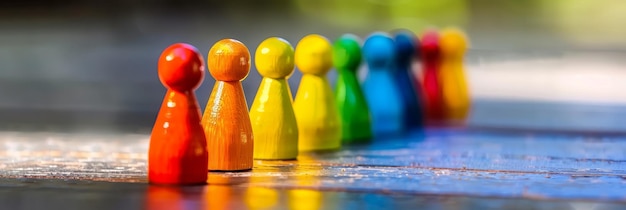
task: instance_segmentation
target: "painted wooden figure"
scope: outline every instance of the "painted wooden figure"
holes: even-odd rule
[[[315,34],[311,34],[302,38],[296,47],[295,52],[295,63],[298,69],[303,73],[294,103],[294,109],[298,125],[299,139],[299,151],[331,150],[339,149],[341,145],[341,126],[338,112],[333,92],[327,79],[326,75],[332,66],[332,47],[329,41],[325,37]]]
[[[442,60],[440,73],[442,82],[443,101],[445,106],[446,118],[450,123],[458,124],[462,124],[469,114],[470,108],[470,100],[467,82],[464,70],[463,59],[468,44],[464,33],[458,29],[452,28],[448,28],[441,31],[440,43]]]
[[[193,92],[202,82],[204,78],[204,61],[196,48],[190,45],[182,43],[177,43],[166,48],[160,56],[158,64],[158,73],[161,83],[168,89],[155,122],[150,138],[148,157],[148,181],[153,184],[171,184],[175,185],[206,184],[207,176],[207,163],[208,159],[207,148],[207,142],[200,121],[200,109],[196,98]]]
[[[427,30],[422,37],[422,42],[420,50],[422,57],[423,78],[422,85],[422,91],[423,91],[426,119],[426,123],[437,125],[442,123],[445,119],[445,111],[443,102],[442,83],[440,72],[441,54],[439,44],[439,35],[437,31],[433,30]]]
[[[363,54],[368,67],[368,74],[362,86],[372,115],[374,136],[395,135],[402,133],[405,129],[404,120],[405,114],[402,96],[394,76],[397,69],[395,65],[396,57],[396,49],[393,39],[386,33],[377,32],[371,35],[366,40],[363,46]]]
[[[205,109],[202,120],[202,124],[204,128],[208,144],[209,156],[209,161],[208,166],[209,170],[222,171],[233,171],[248,170],[252,168],[253,164],[253,157],[254,137],[243,88],[241,82],[246,78],[249,73],[250,63],[250,55],[246,46],[242,43],[233,39],[223,39],[213,45],[208,54],[208,68],[210,73],[216,80],[215,84]]]
[[[338,74],[335,90],[335,97],[340,116],[342,127],[342,142],[347,143],[356,143],[367,142],[372,139],[371,117],[369,108],[357,77],[357,72],[361,63],[362,57],[360,44],[358,39],[355,35],[347,34],[336,40],[333,46],[333,62]]]
[[[404,123],[407,128],[419,128],[423,126],[424,116],[423,110],[422,91],[416,91],[421,89],[419,83],[412,71],[412,63],[417,54],[416,46],[419,46],[418,40],[413,32],[406,30],[399,30],[395,32],[394,39],[396,50],[396,61],[395,65],[397,69],[394,73],[403,100],[405,117],[404,118]]]
[[[255,54],[255,64],[258,71],[263,78],[251,108],[250,113],[255,139],[254,159],[279,160],[297,159],[298,151],[298,128],[292,104],[293,103],[291,91],[286,79],[294,72],[294,50],[289,42],[281,38],[272,37],[263,41],[258,47]]]

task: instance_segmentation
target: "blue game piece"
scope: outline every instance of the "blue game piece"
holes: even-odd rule
[[[375,136],[399,134],[404,131],[404,106],[402,100],[402,96],[394,76],[397,69],[395,65],[396,57],[396,48],[393,40],[388,34],[379,32],[371,35],[365,42],[362,48],[364,58],[368,66],[368,73],[366,78],[362,85],[365,96],[372,115],[372,123],[373,131]]]
[[[403,100],[405,116],[405,121],[404,122],[407,128],[417,128],[422,127],[424,118],[423,113],[423,102],[421,98],[421,92],[417,92],[416,90],[421,90],[421,86],[412,71],[411,65],[413,60],[417,53],[418,40],[414,33],[404,30],[400,30],[395,33],[396,59],[396,63],[397,71],[394,71],[396,80]]]

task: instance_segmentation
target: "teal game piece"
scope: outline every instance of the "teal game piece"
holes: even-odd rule
[[[417,37],[413,32],[405,30],[398,30],[395,34],[396,60],[396,64],[395,79],[399,88],[403,100],[405,116],[404,121],[405,125],[409,128],[418,128],[423,126],[424,117],[423,110],[423,102],[421,98],[421,86],[412,71],[412,66],[413,58],[416,57],[416,48],[419,44]]]
[[[404,107],[401,95],[394,76],[397,69],[395,65],[396,57],[396,51],[393,39],[386,33],[377,32],[371,35],[365,42],[362,50],[364,58],[368,66],[368,74],[363,84],[364,93],[369,107],[372,114],[373,128],[375,136],[399,134],[404,131]]]
[[[342,142],[347,143],[360,143],[369,141],[372,136],[371,119],[370,112],[368,105],[357,78],[357,71],[361,63],[362,58],[359,40],[355,35],[350,34],[346,34],[335,41],[333,45],[333,63],[338,73],[338,76],[335,91],[335,95],[337,106],[339,110],[342,127]]]

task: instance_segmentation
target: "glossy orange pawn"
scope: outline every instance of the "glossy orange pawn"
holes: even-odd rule
[[[150,183],[157,184],[185,185],[190,184],[206,184],[207,176],[207,144],[200,120],[200,109],[193,91],[201,84],[204,78],[204,61],[195,47],[187,44],[177,43],[164,50],[160,57],[158,64],[158,73],[161,83],[168,88],[151,134],[148,156],[148,178]]]
[[[217,80],[211,94],[203,115],[202,122],[208,143],[209,157],[209,161],[208,166],[209,170],[222,171],[233,171],[248,170],[252,168],[253,162],[253,148],[254,144],[252,128],[244,92],[241,81],[246,78],[249,73],[250,65],[250,55],[249,51],[245,45],[237,40],[229,39],[224,39],[216,43],[210,50],[208,54],[208,65],[210,74]]]

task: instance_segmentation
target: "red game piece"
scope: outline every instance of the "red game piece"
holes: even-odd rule
[[[437,124],[442,122],[445,117],[443,99],[440,76],[439,74],[441,55],[440,56],[439,37],[437,31],[433,30],[428,30],[423,34],[420,52],[421,51],[423,70],[423,75],[422,88],[425,104],[426,122],[429,124]]]
[[[187,44],[177,43],[164,50],[160,57],[158,65],[158,72],[160,80],[168,89],[162,104],[151,134],[149,151],[148,170],[148,178],[150,183],[159,184],[206,184],[208,170],[207,167],[208,159],[207,144],[203,129],[200,123],[200,109],[193,91],[201,84],[204,78],[204,61],[196,48]]]

